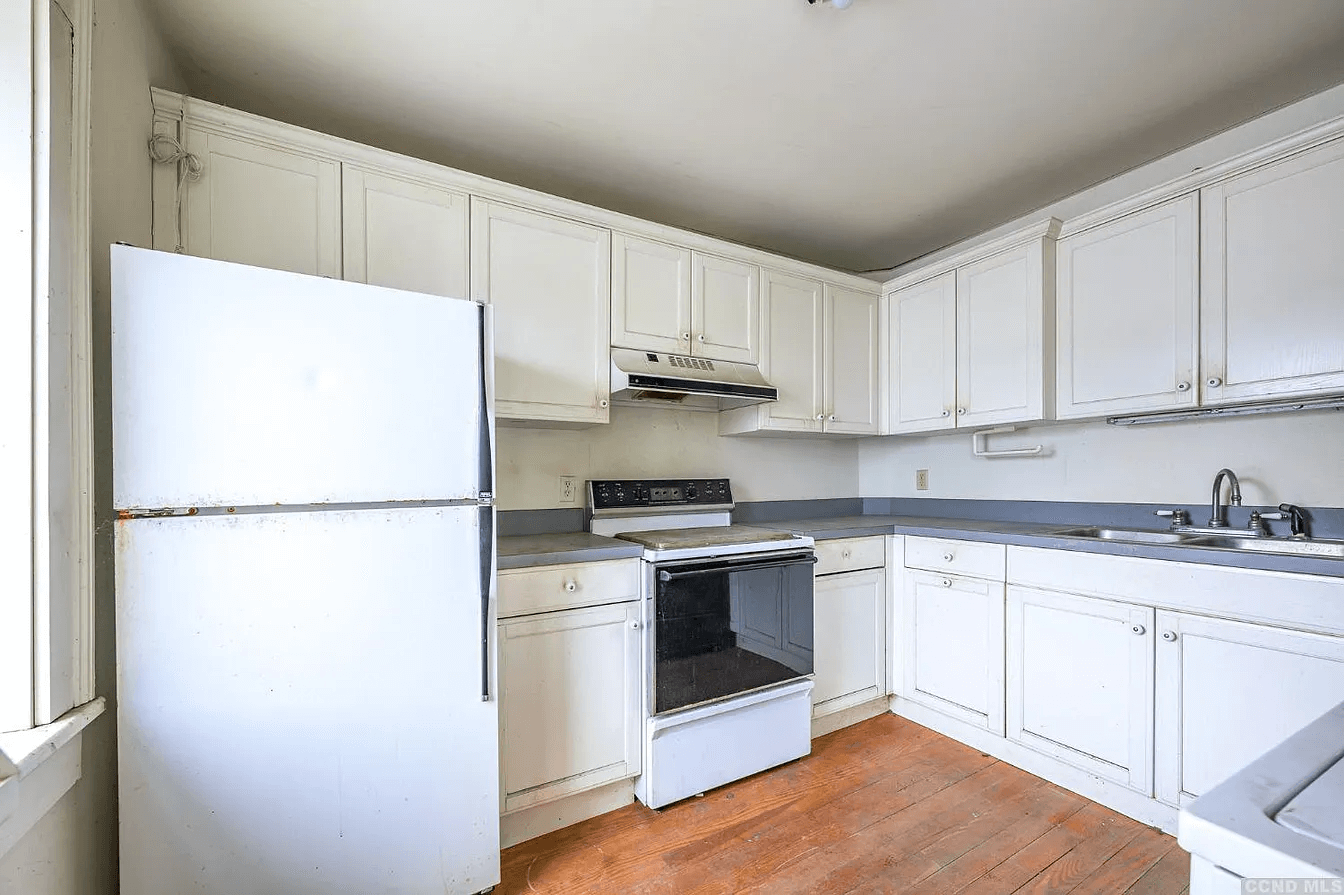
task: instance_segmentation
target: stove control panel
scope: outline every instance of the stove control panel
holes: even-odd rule
[[[718,506],[733,505],[729,479],[679,479],[675,480],[594,480],[589,482],[589,506],[594,511],[625,509]]]

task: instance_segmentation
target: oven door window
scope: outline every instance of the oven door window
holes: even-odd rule
[[[813,555],[809,552],[752,561],[709,561],[659,566],[655,599],[653,700],[656,714],[719,700],[808,675],[813,671],[812,635],[813,621]]]

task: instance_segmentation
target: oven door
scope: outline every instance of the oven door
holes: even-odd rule
[[[810,675],[813,671],[813,553],[812,549],[655,564],[654,579],[650,704],[655,715],[709,703]]]

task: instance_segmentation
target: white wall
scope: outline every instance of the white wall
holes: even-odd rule
[[[1344,506],[1344,412],[1321,412],[1119,428],[1098,422],[1039,427],[1000,440],[1008,447],[1041,443],[1051,448],[1047,457],[987,460],[972,457],[969,434],[869,439],[859,447],[860,487],[862,496],[1198,503],[1208,500],[1212,477],[1224,465],[1239,473],[1247,503],[1274,504],[1285,501],[1313,506]],[[902,274],[1052,214],[1067,220],[1344,114],[1344,84],[1153,162],[1029,215],[897,270]],[[930,469],[930,490],[914,491],[915,469]]]
[[[779,438],[744,436],[718,437],[716,413],[616,405],[612,408],[610,425],[572,431],[499,427],[497,448],[499,505],[505,510],[559,507],[559,475],[576,475],[581,481],[593,478],[678,477],[731,477],[736,501],[858,496],[857,442],[850,440]]]
[[[150,163],[145,149],[153,118],[148,89],[151,84],[180,90],[183,84],[152,21],[145,0],[94,0],[92,147],[92,234],[96,516],[103,523],[110,517],[111,447],[109,384],[109,244],[119,240],[149,246],[151,233]],[[96,546],[96,692],[108,698],[108,711],[83,734],[83,778],[0,862],[0,893],[24,895],[111,895],[117,891],[115,708],[114,695],[115,649],[110,526],[101,524]]]

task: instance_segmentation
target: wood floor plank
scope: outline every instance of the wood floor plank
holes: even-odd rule
[[[1019,889],[1030,892],[1120,893],[1128,886],[1131,895],[1177,895],[1188,883],[1188,861],[1173,840],[1058,787],[897,716],[886,714],[817,739],[811,756],[655,812],[635,804],[505,850],[499,895],[522,893],[653,895],[736,895],[740,893],[926,893],[930,895],[1005,895]]]
[[[1125,895],[1164,895],[1188,886],[1190,875],[1190,857],[1188,853],[1172,840],[1165,855],[1127,890]]]

